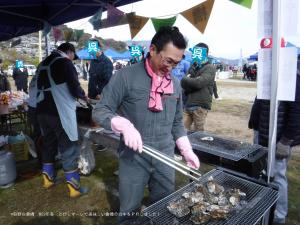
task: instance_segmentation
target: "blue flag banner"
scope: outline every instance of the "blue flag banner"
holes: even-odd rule
[[[97,31],[101,28],[101,23],[102,13],[103,9],[101,8],[100,7],[99,11],[90,18],[89,21],[92,25],[94,30],[98,30]]]
[[[192,53],[192,62],[196,62],[200,64],[201,64],[207,61],[208,60],[207,57],[207,49],[205,48],[198,47],[194,47],[189,49]]]
[[[91,58],[96,59],[96,54],[99,50],[100,52],[100,47],[97,41],[88,41],[88,47],[87,45],[88,52],[91,57]]]
[[[16,68],[20,69],[18,68],[23,68],[24,66],[24,64],[22,60],[16,60],[15,67],[16,65]]]
[[[133,46],[129,46],[130,55],[133,57],[140,57],[142,54],[142,47],[137,45],[131,45]]]
[[[131,45],[133,46],[129,46],[130,56],[131,54],[132,60],[135,60],[135,62],[140,62],[142,58],[143,50],[142,46],[136,45]]]

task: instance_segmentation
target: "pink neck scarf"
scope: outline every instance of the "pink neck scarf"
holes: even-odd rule
[[[149,59],[148,57],[145,61],[145,68],[152,80],[151,84],[150,97],[148,105],[148,107],[151,111],[158,112],[163,110],[161,95],[164,94],[173,94],[173,83],[171,77],[169,73],[166,74],[162,77],[158,76],[152,69],[150,65]]]

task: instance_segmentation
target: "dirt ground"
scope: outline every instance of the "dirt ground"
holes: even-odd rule
[[[90,176],[82,178],[82,184],[91,187],[90,194],[75,200],[67,198],[67,190],[65,184],[60,184],[56,187],[46,191],[41,188],[41,179],[38,175],[31,178],[25,177],[19,177],[14,187],[7,189],[0,189],[0,225],[42,225],[46,224],[67,225],[99,225],[116,224],[116,218],[106,213],[112,213],[117,211],[118,207],[117,177],[112,174],[117,168],[117,160],[114,156],[113,149],[105,152],[96,152],[95,155],[97,163],[96,169]],[[212,110],[209,112],[205,129],[210,132],[238,140],[252,142],[252,131],[247,128],[249,115],[254,98],[256,94],[256,84],[252,82],[230,80],[226,81],[217,81],[220,96],[223,100],[214,101]],[[289,182],[289,210],[288,225],[296,225],[300,224],[300,217],[299,213],[300,207],[300,148],[296,148],[289,164],[288,172]],[[177,188],[187,184],[188,180],[177,174]],[[200,171],[204,172],[213,168],[203,164]],[[87,82],[81,81],[84,88],[87,89]],[[58,174],[62,176],[61,169]]]

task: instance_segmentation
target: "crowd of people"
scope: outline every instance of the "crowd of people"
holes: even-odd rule
[[[141,205],[144,195],[144,188],[148,186],[151,203],[158,201],[171,193],[175,191],[175,171],[171,168],[150,156],[143,154],[143,143],[153,147],[174,158],[174,150],[176,146],[189,167],[197,169],[201,166],[198,156],[194,153],[186,131],[204,131],[207,114],[211,109],[213,96],[218,99],[216,82],[215,78],[217,69],[208,58],[209,46],[204,43],[198,43],[195,48],[205,49],[205,54],[190,63],[184,59],[184,52],[187,46],[187,42],[177,27],[163,27],[153,36],[148,54],[139,59],[131,62],[129,66],[117,68],[115,74],[112,61],[100,50],[96,54],[96,58],[84,64],[84,79],[88,79],[88,94],[83,90],[78,79],[78,75],[72,61],[77,58],[75,47],[69,43],[62,44],[39,64],[36,74],[32,79],[29,86],[29,117],[34,129],[34,139],[43,138],[43,149],[41,153],[43,186],[47,189],[56,184],[55,157],[58,151],[61,155],[62,165],[69,191],[69,197],[77,197],[88,193],[88,188],[80,186],[80,175],[78,171],[77,159],[79,155],[77,122],[76,117],[76,98],[85,101],[92,99],[97,101],[93,111],[93,121],[102,127],[120,135],[119,156],[119,190],[120,212],[126,215],[119,218],[119,223],[135,220],[131,213],[140,211]],[[275,223],[284,224],[287,213],[287,192],[286,169],[292,147],[300,143],[300,74],[299,70],[300,66],[298,59],[297,87],[296,98],[294,102],[280,102],[278,125],[279,131],[276,155],[275,176],[275,181],[279,186],[279,200],[275,213]],[[248,128],[254,129],[258,135],[257,143],[264,146],[268,146],[268,129],[269,101],[255,99]],[[27,71],[21,68],[15,68],[13,75],[17,89],[27,92]],[[0,77],[0,90],[10,90],[9,83],[1,70]]]

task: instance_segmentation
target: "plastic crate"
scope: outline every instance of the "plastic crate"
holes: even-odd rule
[[[21,142],[20,142],[12,144],[7,144],[6,147],[7,150],[13,153],[15,158],[16,162],[21,161],[28,160],[29,158],[29,147],[27,142],[25,141]]]

